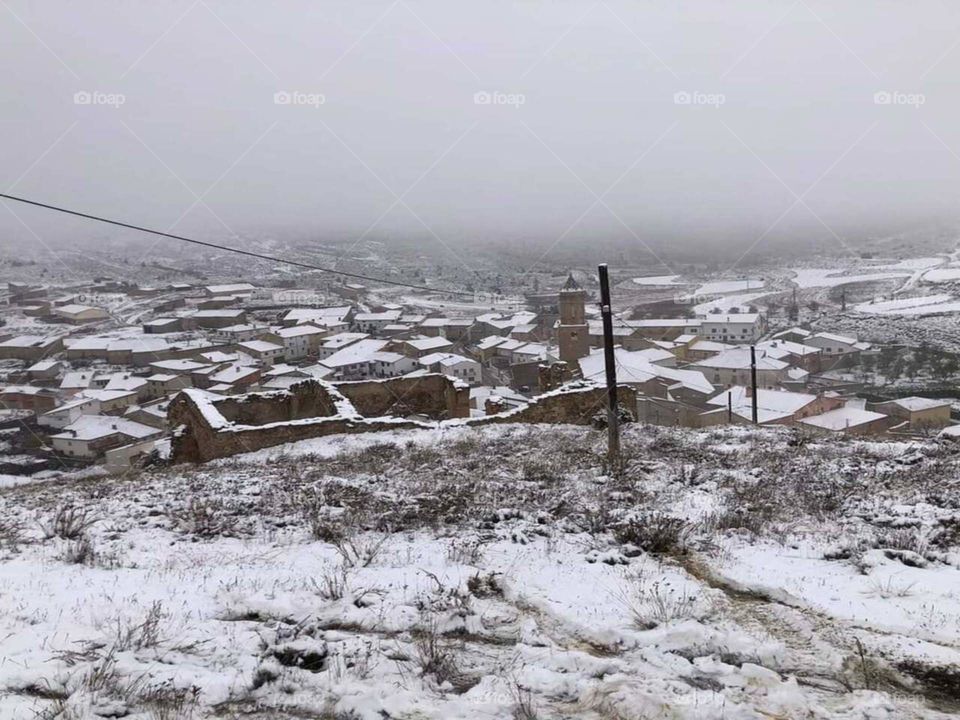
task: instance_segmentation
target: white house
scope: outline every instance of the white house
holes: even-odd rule
[[[481,364],[467,357],[453,353],[442,353],[433,353],[420,358],[417,362],[423,367],[432,372],[437,372],[466,381],[470,384],[475,385],[481,383]]]
[[[387,311],[372,313],[359,313],[354,316],[353,321],[354,329],[359,332],[369,333],[373,333],[377,332],[386,326],[397,323],[402,314],[401,310],[387,310]]]
[[[107,450],[134,442],[159,437],[164,433],[156,428],[122,418],[99,415],[83,415],[66,427],[59,433],[51,436],[51,442],[55,451],[65,456],[92,459],[102,456]]]
[[[699,334],[702,338],[721,342],[740,343],[749,343],[758,340],[763,332],[763,323],[762,316],[758,313],[731,313],[729,314],[707,314],[702,319]]]

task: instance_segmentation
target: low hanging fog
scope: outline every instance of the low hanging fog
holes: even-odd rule
[[[854,242],[895,233],[949,229],[958,219],[956,199],[960,176],[960,19],[952,2],[850,1],[700,2],[540,1],[259,2],[254,0],[153,2],[8,0],[3,4],[2,191],[209,240],[234,243],[266,238],[352,243],[359,238],[403,242],[565,249],[602,239],[628,248],[646,242],[675,247],[792,243],[831,244],[836,235]],[[8,202],[0,212],[0,246],[6,252],[87,246],[118,238],[134,244],[154,240]]]

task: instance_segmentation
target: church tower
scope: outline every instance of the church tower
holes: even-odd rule
[[[576,370],[578,366],[578,358],[586,357],[589,353],[589,330],[585,315],[585,303],[587,294],[581,286],[576,282],[571,273],[559,293],[559,311],[560,317],[557,331],[558,335],[560,360],[567,363],[571,371]]]

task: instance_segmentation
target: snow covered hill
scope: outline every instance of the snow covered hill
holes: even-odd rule
[[[813,438],[794,432],[727,427],[702,432],[630,425],[625,432],[626,469],[616,478],[605,473],[602,433],[571,427],[505,425],[316,439],[196,467],[161,467],[123,476],[63,477],[0,489],[0,718],[105,718],[184,720],[191,718],[470,719],[938,718],[960,711],[960,453],[952,442],[899,443]]]

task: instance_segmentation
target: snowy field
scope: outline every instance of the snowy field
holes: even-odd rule
[[[613,478],[603,468],[603,433],[579,427],[505,426],[316,439],[197,467],[159,467],[128,476],[50,479],[0,490],[0,718],[188,720],[194,718],[450,719],[855,719],[945,718],[960,710],[960,453],[951,442],[892,443],[812,438],[792,432],[728,427],[701,432],[628,425],[624,437],[625,469]]]
[[[913,316],[932,315],[942,313],[951,313],[960,311],[960,301],[950,294],[936,294],[932,295],[886,301],[862,303],[855,306],[855,311],[867,314]]]
[[[765,286],[765,281],[762,279],[748,279],[746,280],[724,281],[714,281],[705,283],[699,286],[693,293],[696,296],[713,295],[729,293],[734,293],[752,290],[759,290]]]
[[[662,275],[660,276],[653,276],[633,278],[633,282],[638,285],[645,286],[672,286],[686,284],[679,281],[680,275]]]

